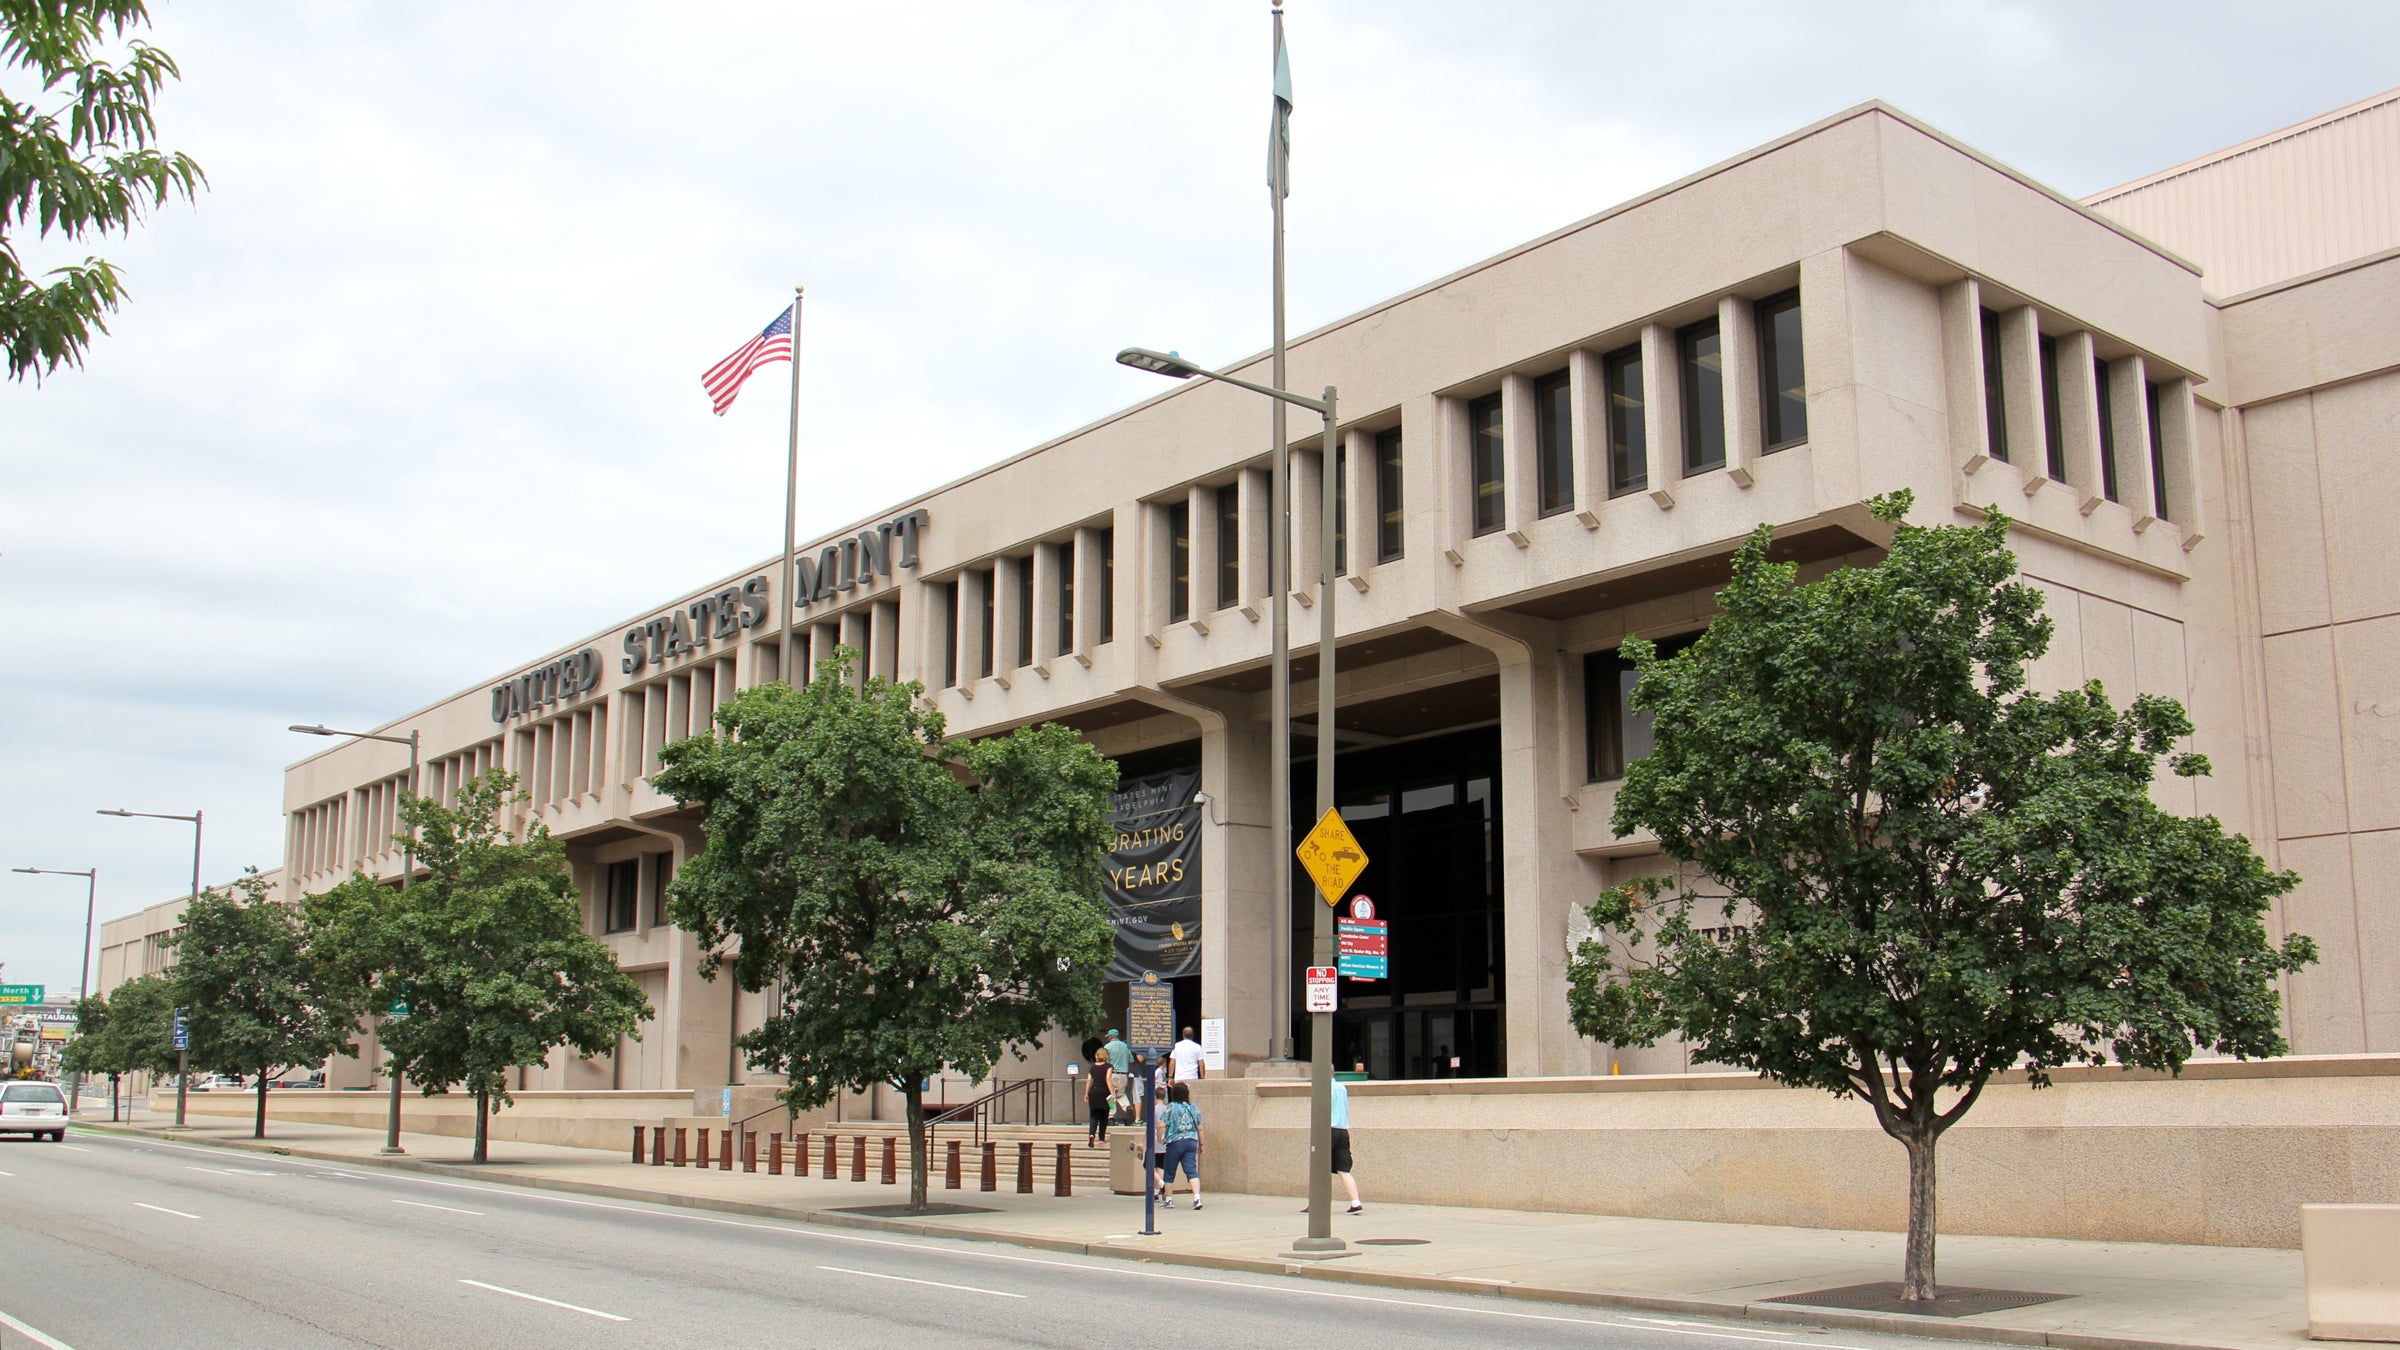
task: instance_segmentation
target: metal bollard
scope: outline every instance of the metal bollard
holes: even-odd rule
[[[866,1180],[867,1164],[867,1138],[862,1135],[854,1137],[851,1181],[861,1183]]]
[[[733,1131],[730,1128],[720,1131],[720,1171],[731,1171],[735,1160],[734,1153]]]
[[[1058,1196],[1072,1196],[1071,1145],[1064,1143],[1055,1145],[1056,1151],[1054,1187],[1054,1194]]]
[[[757,1146],[758,1136],[756,1131],[744,1131],[742,1139],[742,1160],[744,1172],[753,1173],[757,1172]]]
[[[674,1135],[673,1166],[684,1167],[687,1161],[686,1146],[687,1127],[675,1127]]]
[[[1033,1144],[1028,1141],[1018,1143],[1018,1158],[1016,1182],[1016,1193],[1029,1194],[1034,1192]]]
[[[695,1131],[697,1148],[695,1165],[698,1169],[705,1170],[710,1168],[712,1164],[710,1145],[711,1131],[706,1127],[697,1127]]]
[[[642,1164],[645,1160],[645,1127],[637,1124],[633,1128],[631,1161],[636,1164]]]
[[[887,1185],[895,1184],[897,1175],[896,1168],[896,1136],[886,1135],[883,1140],[880,1183]]]
[[[997,1191],[997,1167],[996,1142],[987,1140],[981,1144],[981,1163],[980,1190],[987,1192]]]
[[[945,1183],[947,1189],[956,1190],[961,1188],[962,1181],[961,1168],[960,1140],[952,1139],[947,1142]]]
[[[655,1128],[652,1135],[652,1151],[650,1162],[652,1166],[663,1166],[666,1160],[667,1136],[667,1127],[662,1125]]]

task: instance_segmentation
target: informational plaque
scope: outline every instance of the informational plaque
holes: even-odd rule
[[[1174,1005],[1172,986],[1159,980],[1153,972],[1128,986],[1127,1039],[1132,1048],[1154,1058],[1163,1055],[1175,1042]]]

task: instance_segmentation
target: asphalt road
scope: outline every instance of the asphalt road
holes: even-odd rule
[[[29,1345],[78,1350],[240,1347],[512,1347],[599,1350],[612,1346],[939,1347],[1366,1347],[1381,1350],[1487,1345],[1665,1350],[1747,1350],[1776,1345],[1878,1350],[1935,1343],[1841,1332],[1811,1332],[1497,1300],[1328,1286],[1314,1282],[824,1228],[75,1131],[63,1145],[0,1135],[0,1200],[8,1220],[0,1270],[0,1350]]]

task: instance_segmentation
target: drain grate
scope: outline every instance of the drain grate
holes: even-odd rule
[[[1388,1245],[1392,1246],[1411,1245],[1427,1245],[1431,1240],[1414,1238],[1363,1238],[1351,1240],[1356,1245]]]
[[[1968,1317],[1984,1313],[2036,1305],[2074,1296],[2039,1292],[1954,1287],[1940,1289],[1935,1299],[1926,1302],[1902,1300],[1900,1282],[1878,1282],[1775,1297],[1765,1302],[1951,1318]]]

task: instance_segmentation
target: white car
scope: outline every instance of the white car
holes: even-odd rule
[[[67,1103],[65,1095],[57,1085],[45,1082],[18,1081],[0,1084],[0,1133],[32,1133],[38,1138],[45,1135],[52,1141],[62,1140],[66,1132],[67,1118]]]

